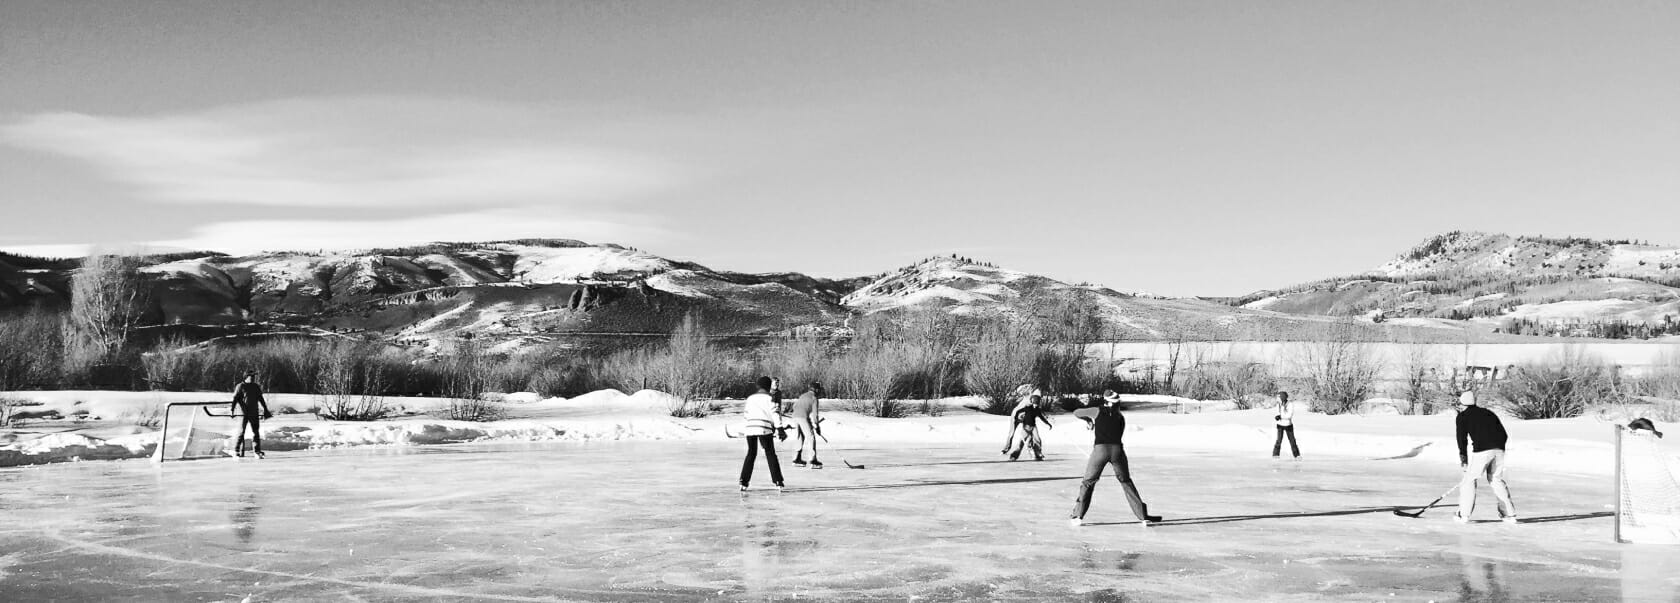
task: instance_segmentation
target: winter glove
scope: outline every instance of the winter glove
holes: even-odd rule
[[[778,441],[785,441],[787,438],[787,431],[786,427],[776,429],[777,433]]]
[[[261,417],[265,420],[270,419],[274,416],[272,412],[265,411]]]
[[[1281,419],[1281,415],[1275,415],[1274,417],[1274,421],[1280,421]]]

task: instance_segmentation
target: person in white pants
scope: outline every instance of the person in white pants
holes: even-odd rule
[[[1456,439],[1464,473],[1460,485],[1459,508],[1453,519],[1460,523],[1467,523],[1475,505],[1477,479],[1485,477],[1498,500],[1500,514],[1503,521],[1510,524],[1517,524],[1517,515],[1505,478],[1506,469],[1505,448],[1508,437],[1498,416],[1489,410],[1478,407],[1474,391],[1466,390],[1460,394],[1458,402],[1460,411],[1456,421]],[[1467,440],[1474,443],[1467,454]]]

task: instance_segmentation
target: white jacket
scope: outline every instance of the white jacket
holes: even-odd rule
[[[743,417],[746,423],[744,435],[751,436],[774,435],[774,429],[781,426],[781,417],[777,412],[775,400],[769,394],[761,393],[756,393],[747,398],[743,407]]]
[[[1292,426],[1294,413],[1294,403],[1281,405],[1276,414],[1277,415],[1276,424],[1285,427]]]

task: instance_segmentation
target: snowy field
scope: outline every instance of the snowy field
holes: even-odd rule
[[[290,414],[265,425],[273,451],[266,460],[229,458],[156,464],[143,459],[145,432],[100,439],[98,426],[55,433],[21,427],[2,450],[70,450],[41,441],[89,437],[100,450],[139,448],[135,459],[0,468],[0,600],[579,600],[594,601],[821,599],[1175,601],[1228,600],[1392,601],[1673,600],[1680,595],[1680,552],[1673,547],[1612,543],[1610,422],[1594,419],[1511,421],[1511,483],[1524,524],[1498,524],[1485,485],[1472,525],[1450,522],[1456,497],[1413,520],[1389,512],[1427,504],[1458,479],[1450,416],[1297,416],[1304,461],[1270,460],[1270,410],[1220,411],[1220,407],[1160,398],[1133,398],[1127,440],[1137,487],[1164,523],[1147,527],[1134,522],[1111,475],[1098,485],[1088,526],[1074,528],[1065,522],[1091,436],[1075,420],[1056,414],[1043,462],[1001,460],[1004,419],[957,409],[939,417],[877,419],[831,411],[824,431],[835,443],[821,471],[790,468],[791,444],[781,446],[788,490],[774,491],[760,459],[751,493],[734,489],[743,443],[721,433],[734,418],[678,419],[663,416],[658,395],[599,392],[577,399],[515,402],[508,422],[461,424],[419,416],[370,424],[344,424]],[[65,405],[116,413],[125,394],[36,393]]]

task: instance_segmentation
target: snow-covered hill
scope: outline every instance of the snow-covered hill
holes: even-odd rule
[[[1680,247],[1620,241],[1515,236],[1474,232],[1453,232],[1431,238],[1368,273],[1257,293],[1235,301],[1244,307],[1299,314],[1330,315],[1372,315],[1468,319],[1495,324],[1506,330],[1571,335],[1617,335],[1607,331],[1632,327],[1634,335],[1647,332],[1653,335],[1680,329]]]
[[[461,336],[479,337],[501,347],[559,339],[669,333],[691,314],[713,335],[750,336],[816,331],[843,332],[854,315],[932,308],[958,315],[1038,313],[1074,298],[1102,323],[1099,337],[1111,339],[1170,338],[1312,338],[1321,335],[1332,319],[1189,299],[1170,299],[1124,294],[1103,287],[1068,284],[1055,279],[955,257],[931,258],[882,275],[844,279],[819,278],[797,273],[748,274],[716,270],[620,246],[565,240],[525,240],[477,243],[437,243],[409,248],[350,251],[275,252],[237,257],[204,252],[149,258],[142,271],[151,286],[147,321],[164,326],[155,337],[177,335],[200,340],[221,331],[247,333],[256,325],[272,325],[432,347]],[[44,260],[7,256],[16,260],[9,271],[0,266],[0,283],[35,278],[65,291],[75,260]],[[1436,331],[1456,338],[1465,325],[1443,322],[1418,325],[1410,338],[1428,340]]]

